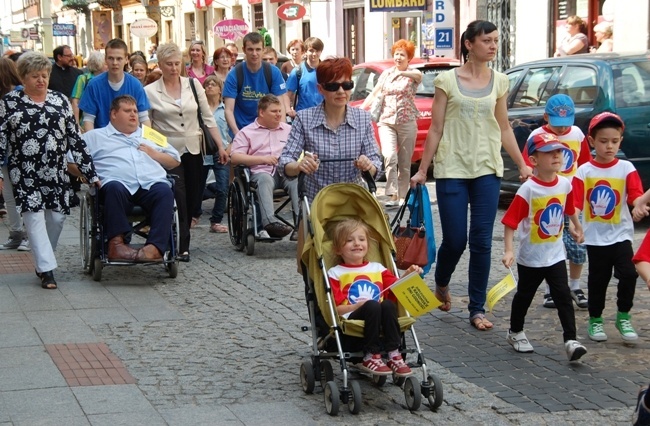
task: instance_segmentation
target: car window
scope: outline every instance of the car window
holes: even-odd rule
[[[451,67],[421,67],[420,70],[422,74],[422,80],[416,91],[416,95],[422,96],[433,97],[435,92],[434,80],[439,74],[453,68]]]
[[[518,71],[514,71],[507,74],[509,81],[509,93],[512,93],[515,87],[515,85],[519,78],[523,70],[516,70]]]
[[[574,101],[575,105],[590,105],[594,103],[598,94],[597,78],[597,74],[595,69],[589,67],[579,66],[568,66],[559,83],[558,88],[558,93],[562,93],[568,95]]]
[[[374,87],[378,80],[380,73],[370,68],[364,68],[362,69],[354,70],[352,78],[355,83],[355,88],[352,96],[351,97],[351,101],[362,100],[366,98],[372,91]],[[355,72],[359,72],[357,76],[355,80]]]
[[[523,108],[534,107],[545,104],[545,100],[549,98],[548,94],[552,89],[551,83],[554,81],[553,76],[559,73],[560,66],[550,67],[532,68],[526,73],[522,82],[519,86],[513,98],[513,103],[511,108]]]
[[[354,83],[354,87],[353,91],[351,95],[351,101],[354,101],[360,99],[365,99],[363,98],[359,98],[358,93],[361,82],[361,77],[363,74],[364,69],[362,68],[358,68],[360,69],[354,69],[352,74],[351,79]]]
[[[650,106],[650,61],[634,62],[617,65],[612,67],[614,76],[615,98],[617,107]]]

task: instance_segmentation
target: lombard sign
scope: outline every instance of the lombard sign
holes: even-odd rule
[[[425,11],[427,2],[426,0],[370,0],[370,12],[386,12],[409,11]]]
[[[230,19],[221,21],[214,25],[213,30],[214,36],[219,37],[225,39],[234,41],[245,36],[249,31],[248,25],[245,21],[236,19]]]
[[[131,35],[142,38],[153,37],[158,31],[158,27],[157,23],[153,20],[148,18],[141,18],[133,22],[130,26],[130,31]]]

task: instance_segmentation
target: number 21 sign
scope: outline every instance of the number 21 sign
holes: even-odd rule
[[[453,28],[435,28],[435,50],[442,49],[453,49]]]

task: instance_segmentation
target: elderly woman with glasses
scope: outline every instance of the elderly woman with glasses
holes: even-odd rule
[[[189,66],[186,67],[187,77],[196,78],[200,83],[202,85],[207,77],[214,73],[214,68],[206,63],[207,53],[205,49],[205,43],[200,40],[192,42],[189,48],[189,54],[191,62]]]
[[[17,208],[22,215],[34,257],[36,273],[43,289],[57,289],[53,273],[57,263],[54,253],[65,219],[70,210],[70,180],[65,172],[67,164],[66,155],[68,151],[89,183],[99,182],[89,153],[81,136],[70,104],[66,96],[56,91],[48,90],[48,84],[52,67],[50,60],[41,52],[25,52],[16,63],[18,74],[23,84],[23,89],[12,91],[0,99],[0,164],[8,159],[8,176],[0,175],[0,179],[11,179]]]
[[[225,46],[220,48],[216,49],[213,55],[214,73],[222,82],[225,82],[226,77],[231,68],[231,62],[232,54]]]
[[[197,117],[199,111],[212,137],[219,148],[219,153],[214,158],[222,164],[227,163],[228,157],[224,149],[220,133],[207,100],[203,86],[193,79],[181,76],[181,71],[184,67],[181,60],[182,54],[178,46],[173,43],[159,45],[157,51],[158,63],[162,74],[162,78],[144,88],[150,103],[149,117],[153,128],[166,136],[168,141],[181,155],[181,165],[169,173],[178,176],[175,187],[175,197],[178,208],[180,225],[179,250],[181,261],[189,261],[190,231],[193,209],[199,204],[203,192],[201,187],[203,163],[201,148],[203,135]],[[198,99],[198,105],[190,85],[194,86]]]
[[[361,171],[369,171],[375,178],[379,175],[382,165],[369,112],[348,105],[354,84],[351,80],[352,72],[352,64],[348,58],[328,58],[320,63],[316,71],[317,87],[324,100],[320,105],[299,111],[294,119],[287,143],[279,160],[278,169],[282,175],[291,178],[295,177],[301,172],[306,173],[305,186],[306,194],[310,203],[319,190],[330,184],[340,182],[362,182]],[[338,160],[342,161],[322,162],[318,160]],[[303,150],[307,153],[299,160]]]

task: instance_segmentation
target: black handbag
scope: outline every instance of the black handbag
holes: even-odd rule
[[[194,85],[194,79],[190,77],[190,85],[193,92],[194,97],[197,104],[197,116],[200,128],[202,132],[202,138],[201,151],[202,155],[218,155],[219,150],[213,138],[212,137],[208,127],[204,123],[201,112],[201,107],[198,99],[198,95],[196,89]]]

